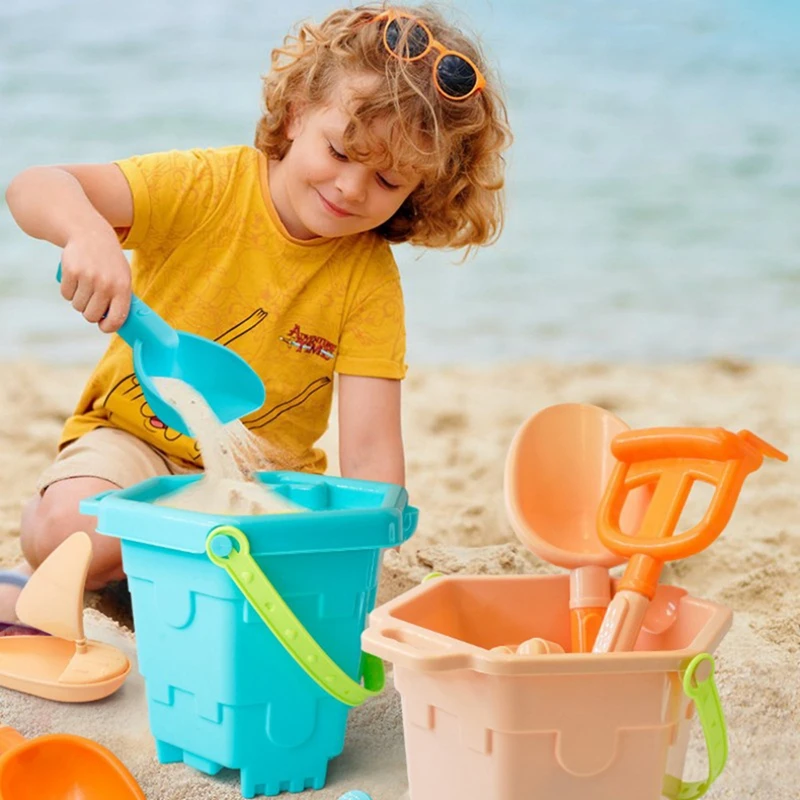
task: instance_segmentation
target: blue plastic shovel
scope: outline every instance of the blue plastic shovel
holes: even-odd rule
[[[222,423],[230,422],[258,409],[264,404],[266,394],[262,380],[243,358],[228,348],[209,339],[174,329],[138,297],[133,294],[129,315],[117,332],[132,349],[134,369],[145,398],[153,413],[167,426],[186,435],[192,435],[176,408],[164,400],[152,381],[160,377],[178,378],[193,387],[205,400]],[[61,264],[56,277],[61,282]]]

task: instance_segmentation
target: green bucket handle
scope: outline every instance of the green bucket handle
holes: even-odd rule
[[[705,794],[724,769],[728,754],[728,741],[725,719],[714,677],[715,665],[713,657],[707,653],[701,653],[691,660],[683,676],[683,688],[686,694],[695,703],[705,739],[708,756],[709,774],[705,781],[685,782],[673,776],[665,776],[663,794],[672,800],[696,800]],[[698,669],[703,662],[708,662],[710,666],[709,674],[703,681],[698,680],[696,674]]]
[[[246,534],[232,526],[220,526],[210,532],[206,541],[206,552],[212,563],[226,571],[250,604],[281,644],[307,674],[322,688],[336,699],[349,706],[357,706],[383,690],[385,683],[383,662],[372,654],[363,653],[359,673],[363,679],[363,685],[349,677],[327,654],[308,632],[284,601],[250,554],[250,544]]]

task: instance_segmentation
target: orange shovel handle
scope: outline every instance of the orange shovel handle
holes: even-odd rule
[[[787,461],[788,456],[748,430],[733,433],[722,428],[676,427],[657,427],[623,432],[615,437],[611,445],[612,452],[617,460],[629,463],[667,459],[725,461],[739,459],[757,459],[759,467],[764,456]]]
[[[607,610],[607,606],[592,608],[580,608],[572,609],[570,613],[571,629],[571,653],[591,653],[593,647]]]
[[[606,610],[611,600],[611,580],[607,569],[596,565],[585,565],[571,571],[570,576],[570,607],[571,649],[572,653],[591,652]]]
[[[598,520],[600,539],[609,550],[629,558],[636,554],[645,554],[662,562],[687,557],[701,551],[716,539],[730,519],[745,478],[762,465],[765,456],[787,460],[785,455],[747,430],[735,434],[720,428],[655,428],[620,433],[612,442],[612,451],[618,459],[602,500]],[[715,486],[716,490],[706,514],[698,524],[683,533],[673,536],[694,482],[699,480]],[[629,492],[638,486],[655,484],[653,497],[639,530],[627,535],[620,529],[620,516]]]
[[[740,462],[696,462],[692,464],[680,459],[633,464],[617,462],[607,488],[608,493],[614,495],[608,503],[601,504],[598,522],[598,536],[609,550],[627,558],[643,552],[662,561],[687,557],[703,550],[715,540],[729,520],[746,474],[739,466]],[[651,501],[638,530],[628,535],[621,530],[620,514],[629,490],[646,483],[655,484]],[[714,485],[716,490],[706,513],[700,522],[679,535],[674,534],[694,483],[699,480]]]

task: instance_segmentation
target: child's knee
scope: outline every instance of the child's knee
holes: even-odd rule
[[[82,529],[80,515],[77,501],[73,503],[66,503],[46,492],[40,497],[36,497],[29,501],[23,512],[20,539],[23,554],[31,566],[36,568],[67,538],[76,531]]]

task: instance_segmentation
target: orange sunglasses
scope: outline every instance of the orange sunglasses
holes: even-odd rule
[[[382,38],[386,50],[394,57],[404,61],[412,62],[423,58],[434,49],[439,53],[432,67],[434,85],[442,96],[453,101],[463,101],[483,89],[486,83],[484,76],[470,58],[463,54],[447,48],[434,38],[428,27],[420,20],[410,15],[392,10],[388,10],[376,16],[372,21],[385,21]]]

